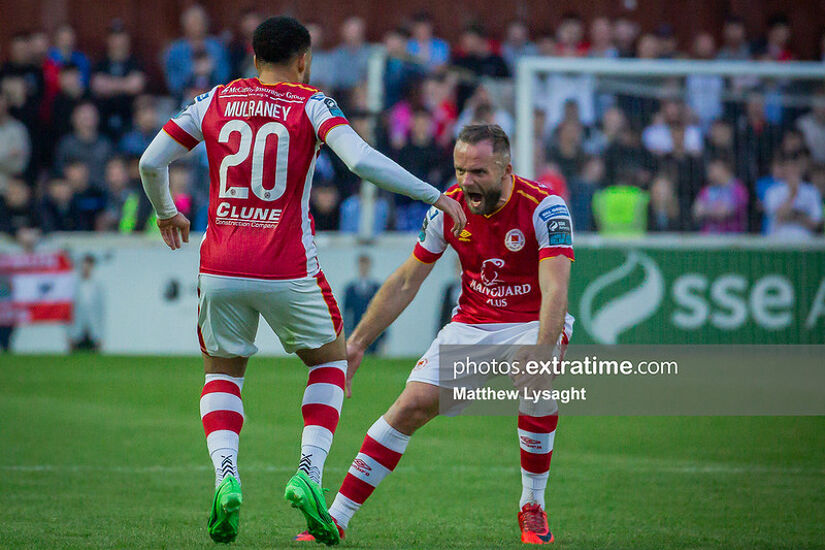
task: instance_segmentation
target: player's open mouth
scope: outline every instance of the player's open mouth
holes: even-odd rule
[[[483,194],[476,192],[468,192],[466,195],[468,201],[470,205],[474,207],[478,207],[482,205],[483,199]]]

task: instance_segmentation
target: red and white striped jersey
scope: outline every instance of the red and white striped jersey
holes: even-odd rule
[[[462,291],[452,321],[470,324],[503,323],[521,323],[539,320],[541,298],[538,277],[539,262],[543,259],[561,255],[574,259],[572,244],[573,231],[569,211],[562,198],[539,184],[514,175],[512,191],[505,204],[490,215],[479,215],[471,212],[463,199],[463,191],[457,184],[445,193],[460,203],[467,217],[467,225],[458,237],[444,230],[444,213],[432,207],[428,213],[414,250],[415,257],[425,263],[432,263],[440,257],[449,245],[457,251],[462,269]]]
[[[162,129],[182,145],[190,149],[201,141],[205,141],[210,177],[208,225],[200,250],[200,272],[216,275],[265,279],[292,279],[315,275],[320,270],[314,239],[314,226],[309,210],[310,189],[317,154],[327,134],[333,127],[348,123],[335,101],[312,87],[296,83],[263,84],[256,78],[236,80],[195,98],[194,103],[168,122]]]

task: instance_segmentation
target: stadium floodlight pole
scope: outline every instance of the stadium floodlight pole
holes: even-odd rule
[[[367,106],[370,114],[369,129],[369,136],[363,136],[371,145],[375,144],[377,118],[383,109],[384,97],[383,81],[386,62],[386,49],[382,46],[374,46],[368,60],[367,83]],[[369,241],[374,238],[375,214],[377,189],[374,185],[362,179],[360,186],[360,209],[358,237],[360,241]]]
[[[526,178],[535,178],[534,162],[533,111],[535,103],[533,89],[535,75],[541,73],[564,73],[631,76],[654,76],[715,75],[727,77],[746,76],[766,78],[793,78],[822,79],[825,75],[825,66],[820,62],[707,61],[681,60],[592,59],[591,59],[530,56],[521,58],[517,63],[516,94],[516,118],[515,169]]]

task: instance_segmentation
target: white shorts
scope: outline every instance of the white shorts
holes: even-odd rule
[[[322,272],[315,276],[288,280],[267,280],[249,279],[200,274],[198,286],[199,300],[198,323],[198,335],[201,349],[206,355],[225,358],[248,357],[259,351],[254,343],[260,316],[269,324],[288,353],[304,349],[315,349],[335,340],[343,327],[342,318],[335,298]]]
[[[514,350],[519,346],[536,345],[540,321],[534,321],[525,323],[509,323],[473,325],[454,322],[449,323],[442,328],[431,345],[412,370],[406,382],[421,382],[442,387],[440,368],[440,349],[441,345],[464,346],[471,346],[479,353],[480,357],[471,359],[477,360],[481,359],[486,360],[492,359],[481,346],[492,346],[489,353],[501,353],[507,349]],[[490,376],[478,374],[467,374],[467,375],[449,378],[448,382],[452,385],[459,383],[463,386],[470,388],[482,387]],[[568,314],[565,320],[565,325],[553,353],[562,357],[572,334],[574,318]],[[494,357],[498,360],[507,359],[509,357]]]

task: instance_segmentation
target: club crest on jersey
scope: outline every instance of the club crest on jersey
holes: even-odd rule
[[[499,269],[505,265],[505,261],[498,258],[483,260],[480,274],[482,282],[485,286],[491,286],[499,283]]]
[[[518,229],[510,229],[506,234],[504,239],[504,243],[507,249],[514,252],[520,251],[524,247],[526,240],[524,235],[522,231]]]

